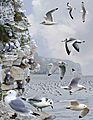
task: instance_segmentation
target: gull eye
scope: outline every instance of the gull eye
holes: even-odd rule
[[[52,104],[52,102],[49,103]]]

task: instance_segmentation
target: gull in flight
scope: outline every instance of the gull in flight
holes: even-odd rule
[[[21,98],[17,97],[17,94],[15,90],[10,90],[6,93],[7,95],[5,98],[5,103],[7,106],[8,107],[13,111],[16,112],[15,115],[17,118],[17,113],[18,113],[24,116],[24,115],[27,116],[25,115],[34,117],[36,116],[39,116],[39,114],[35,113],[32,111],[28,109],[27,108]]]
[[[76,111],[81,111],[79,117],[79,118],[83,118],[85,116],[89,113],[89,109],[87,105],[83,104],[81,104],[76,100],[71,100],[70,103],[70,105],[65,108],[68,109]]]
[[[48,65],[50,68],[48,72],[48,76],[52,75],[57,69],[59,69],[60,77],[61,81],[62,80],[65,74],[66,70],[66,65],[68,64],[64,63],[66,62],[60,61],[57,63],[51,63]]]
[[[88,13],[85,8],[84,3],[83,1],[81,6],[82,10],[81,9],[82,16],[82,21],[85,22],[85,17],[87,13],[88,15]]]
[[[21,98],[26,101],[32,105],[36,108],[37,108],[38,111],[40,108],[41,112],[43,107],[44,108],[50,106],[53,108],[53,100],[50,99],[45,97],[40,97],[42,98],[38,97],[33,97],[35,98]]]
[[[68,1],[67,4],[67,9],[69,10],[69,14],[72,19],[74,19],[72,15],[72,11],[76,8],[72,8],[72,7],[69,3]]]
[[[47,12],[45,18],[44,16],[45,20],[42,22],[41,23],[41,24],[46,25],[52,25],[56,24],[53,20],[52,13],[56,11],[57,9],[58,11],[58,8],[54,8],[56,9],[53,9]]]
[[[65,42],[65,48],[68,55],[70,55],[71,51],[70,49],[69,51],[68,44],[72,44],[71,45],[78,53],[79,51],[79,44],[84,43],[86,41],[82,41],[75,38],[73,38],[69,37],[71,38],[67,38],[64,40],[60,42]]]
[[[85,91],[86,89],[86,87],[80,84],[79,83],[80,78],[81,79],[80,75],[78,75],[74,69],[72,69],[73,75],[74,76],[70,82],[68,86],[61,86],[61,88],[62,88],[69,91],[70,95],[74,92],[79,91],[84,89]]]

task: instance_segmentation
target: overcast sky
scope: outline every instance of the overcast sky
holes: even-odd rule
[[[26,9],[26,13],[31,24],[30,33],[37,43],[38,47],[38,54],[41,56],[54,58],[58,58],[71,60],[74,62],[80,63],[82,69],[82,73],[86,75],[93,75],[93,38],[92,40],[93,32],[93,8],[93,0],[83,0],[85,4],[85,7],[88,12],[88,13],[86,16],[86,22],[84,23],[82,23],[80,10],[81,10],[81,4],[82,0],[23,0],[24,2],[24,8]],[[80,52],[73,51],[69,56],[67,55],[65,50],[64,45],[61,41],[65,39],[67,37],[74,37],[78,39],[84,40],[86,41],[84,44],[80,45]],[[46,26],[39,24],[45,19],[43,18],[46,12],[56,7],[60,8],[59,9],[53,13],[54,19],[57,23],[56,25],[52,26]],[[68,2],[70,2],[71,5],[77,9],[73,11],[73,14],[74,20],[73,20],[69,17],[66,4]]]

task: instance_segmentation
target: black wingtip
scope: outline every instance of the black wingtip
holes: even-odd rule
[[[55,9],[58,10],[58,8]]]
[[[48,74],[49,77],[51,74]]]
[[[73,69],[72,67],[72,72],[75,71],[74,67]]]
[[[82,118],[82,116],[79,116],[79,118]]]
[[[22,100],[26,101],[26,98],[23,98],[21,97]]]
[[[64,77],[60,77],[61,81],[63,78]]]
[[[38,116],[40,116],[40,114],[33,112],[33,115]]]

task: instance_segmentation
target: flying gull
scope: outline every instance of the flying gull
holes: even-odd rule
[[[26,107],[24,103],[21,98],[17,97],[17,94],[15,90],[10,90],[6,93],[7,95],[5,98],[5,102],[8,107],[15,112],[16,112],[16,115],[18,113],[24,116],[24,115],[27,116],[25,115],[30,116],[36,117],[34,116],[39,116],[39,114],[35,113],[28,109]]]
[[[78,53],[79,51],[79,44],[81,44],[85,42],[86,41],[82,41],[75,38],[69,37],[71,38],[67,38],[64,40],[60,42],[65,42],[65,48],[68,55],[70,55],[71,51],[72,50],[69,50],[68,44],[72,44],[71,45]]]
[[[75,72],[73,68],[73,76],[74,76],[70,82],[68,86],[61,86],[61,88],[62,88],[69,91],[70,95],[74,92],[79,91],[84,89],[85,91],[86,89],[86,87],[80,84],[79,85],[79,80],[82,78],[78,76],[81,76],[77,74],[76,71]]]
[[[69,14],[72,19],[74,19],[72,15],[72,11],[76,8],[72,8],[72,7],[69,3],[68,1],[67,4],[67,9],[69,10]]]
[[[52,25],[56,24],[53,20],[52,13],[56,11],[57,9],[58,11],[58,8],[54,8],[56,9],[53,9],[47,12],[45,17],[43,18],[46,19],[42,22],[41,23],[41,24],[46,25]]]
[[[50,106],[53,108],[53,100],[50,99],[45,97],[40,97],[42,98],[38,97],[33,97],[35,98],[21,98],[26,101],[32,105],[37,108],[38,111],[40,108],[42,112],[42,108],[44,108]]]
[[[59,69],[60,77],[60,79],[63,79],[64,76],[66,71],[66,65],[68,64],[64,63],[66,62],[60,61],[56,63],[51,63],[48,65],[50,68],[48,72],[48,76],[52,75],[57,69]]]
[[[84,3],[83,1],[81,6],[82,10],[81,9],[82,16],[82,21],[85,22],[85,17],[88,12],[86,10],[84,4]]]
[[[71,100],[70,103],[70,105],[65,108],[68,109],[76,111],[81,111],[79,117],[79,118],[83,118],[85,116],[89,113],[89,109],[87,105],[83,104],[81,104],[76,100]]]

